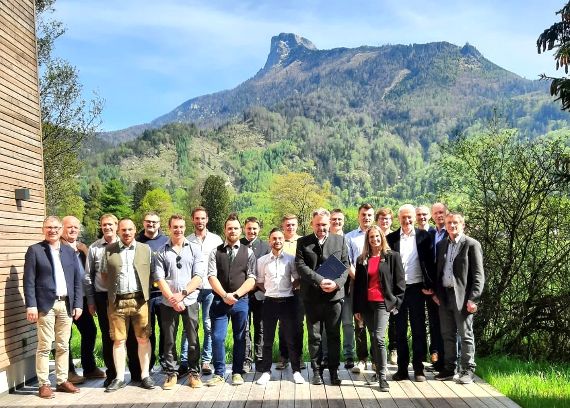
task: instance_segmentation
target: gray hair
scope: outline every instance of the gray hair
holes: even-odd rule
[[[330,213],[327,209],[323,208],[318,208],[313,211],[312,216],[313,218],[319,216],[321,216],[330,217]]]
[[[407,210],[408,210],[415,214],[415,208],[413,205],[409,204],[403,204],[398,210],[398,216],[403,212]]]

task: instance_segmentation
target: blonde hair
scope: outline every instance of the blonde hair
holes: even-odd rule
[[[378,231],[381,237],[381,254],[384,256],[390,252],[391,250],[387,242],[385,234],[382,231],[379,226],[373,225],[366,231],[365,238],[363,250],[361,254],[358,258],[358,262],[362,263],[363,265],[367,265],[367,261],[372,255],[372,253],[369,241],[369,236],[372,230]]]

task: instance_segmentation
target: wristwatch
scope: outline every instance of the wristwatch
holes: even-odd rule
[[[188,293],[186,289],[182,290],[181,292],[184,297],[188,296]]]
[[[240,296],[236,293],[234,293],[233,296],[236,300],[239,300],[240,298]]]

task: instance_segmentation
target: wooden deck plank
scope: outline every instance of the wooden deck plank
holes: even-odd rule
[[[310,407],[311,405],[310,385],[309,368],[300,371],[306,381],[305,384],[296,384],[295,387],[294,404],[292,405],[296,408]],[[307,368],[309,365],[307,363]]]
[[[326,394],[325,390],[324,385],[315,385],[311,384],[310,380],[314,374],[312,370],[309,366],[307,369],[309,373],[309,389],[311,401],[311,408],[328,408],[328,403],[326,398]]]
[[[102,386],[103,380],[89,380],[82,386],[79,394],[56,393],[56,398],[47,401],[37,398],[37,387],[28,385],[18,390],[14,393],[0,396],[0,407],[63,407],[78,408],[83,407],[96,408],[171,408],[192,407],[209,408],[213,407],[284,408],[302,407],[399,408],[429,407],[446,408],[521,408],[478,377],[473,384],[462,385],[449,381],[443,382],[435,381],[432,374],[428,373],[428,382],[418,383],[409,380],[397,382],[390,380],[395,367],[390,367],[389,380],[390,392],[380,392],[376,384],[370,385],[367,380],[372,377],[372,371],[368,370],[361,374],[355,374],[343,369],[339,370],[339,376],[343,382],[340,387],[330,385],[330,374],[325,370],[325,384],[318,386],[310,384],[312,373],[310,369],[301,371],[308,383],[300,385],[294,384],[290,367],[282,371],[273,369],[271,380],[266,386],[259,386],[254,382],[262,373],[249,373],[244,375],[245,385],[234,387],[231,383],[231,367],[228,365],[225,376],[226,381],[222,386],[193,389],[187,385],[188,377],[181,377],[174,389],[166,391],[161,389],[165,375],[156,371],[152,376],[158,386],[153,390],[145,390],[139,387],[137,383],[129,383],[125,389],[114,393],[105,393]],[[211,376],[203,376],[204,384]],[[55,383],[53,372],[49,378]],[[127,373],[126,380],[131,379]]]
[[[505,407],[510,408],[522,408],[518,404],[504,395],[499,392],[496,388],[487,383],[479,377],[475,375],[474,378],[474,382],[487,393],[494,398],[499,402]]]

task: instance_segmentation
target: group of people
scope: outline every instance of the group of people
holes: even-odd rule
[[[271,229],[266,242],[259,237],[261,222],[254,216],[242,222],[232,212],[224,223],[224,239],[208,230],[208,212],[199,206],[190,213],[194,231],[187,236],[185,216],[173,214],[168,220],[168,235],[163,233],[157,212],[146,213],[139,234],[133,221],[105,213],[100,219],[102,237],[88,248],[78,240],[81,225],[77,217],[46,217],[43,226],[44,240],[29,247],[24,264],[24,291],[28,322],[37,323],[36,368],[40,398],[54,398],[48,375],[49,354],[55,339],[56,391],[76,393],[85,378],[103,378],[106,393],[124,388],[127,363],[132,380],[149,390],[156,387],[151,375],[156,360],[154,352],[158,341],[158,361],[166,376],[162,389],[173,389],[181,376],[188,375],[188,383],[192,388],[202,387],[201,374],[211,376],[205,385],[214,386],[225,383],[225,342],[230,321],[233,330],[232,385],[244,384],[243,374],[253,369],[261,373],[256,383],[262,385],[270,381],[274,340],[278,331],[280,359],[274,367],[284,370],[290,363],[295,384],[305,383],[302,358],[304,323],[307,329],[312,384],[323,384],[323,371],[328,368],[331,385],[340,385],[341,325],[343,333],[342,351],[345,368],[357,373],[367,368],[368,359],[376,376],[369,382],[378,384],[381,391],[388,391],[387,372],[388,353],[398,368],[391,380],[400,381],[409,378],[408,321],[412,336],[412,363],[415,381],[425,381],[424,364],[427,354],[426,309],[429,321],[431,370],[437,371],[435,379],[470,383],[475,369],[473,320],[484,284],[481,247],[477,241],[465,235],[462,215],[448,212],[444,204],[436,202],[431,209],[407,204],[398,209],[399,229],[391,232],[392,210],[383,207],[376,212],[370,204],[362,204],[358,211],[359,228],[344,235],[344,212],[317,208],[312,215],[312,234],[297,236],[298,220],[294,214],[285,214],[280,227]],[[81,334],[81,360],[83,375],[76,374],[69,349],[72,322]],[[105,372],[96,366],[94,355],[97,317],[101,334]],[[182,343],[178,349],[176,341],[180,319],[183,326]],[[198,335],[200,310],[204,337]],[[432,216],[436,227],[428,226]]]

